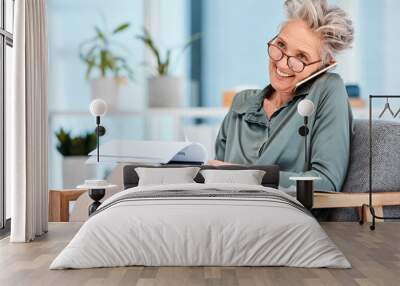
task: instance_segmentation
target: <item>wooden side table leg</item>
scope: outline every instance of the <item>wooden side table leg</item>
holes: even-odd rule
[[[49,221],[54,222],[69,222],[69,202],[72,201],[77,200],[81,195],[87,191],[86,189],[63,189],[59,190],[49,190]]]
[[[371,215],[369,207],[364,207],[362,210],[362,220],[365,222],[372,222],[372,215]]]
[[[61,207],[61,196],[60,192],[54,191],[49,191],[49,221],[52,222],[57,222],[61,221],[60,213]]]
[[[363,218],[364,222],[372,222],[372,216],[368,207],[364,207],[363,210]],[[383,207],[381,206],[374,206],[375,215],[378,216],[383,217]],[[376,222],[382,222],[385,220],[380,219],[376,219]]]
[[[69,201],[70,201],[68,197],[66,196],[62,196],[61,199],[60,216],[60,221],[63,222],[68,222],[69,220]]]
[[[381,217],[383,217],[383,206],[377,206],[373,208],[375,209],[375,215]],[[382,222],[385,220],[381,219],[376,219],[376,222]]]
[[[356,209],[358,214],[359,222],[361,225],[365,222],[364,219],[363,211],[364,207],[363,206],[361,207],[357,207]]]

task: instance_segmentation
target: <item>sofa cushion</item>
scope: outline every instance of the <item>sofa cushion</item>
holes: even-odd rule
[[[372,191],[400,191],[400,124],[395,122],[375,120],[372,125]],[[369,171],[369,120],[354,120],[354,126],[355,130],[351,145],[350,161],[346,178],[342,188],[342,192],[367,192],[369,189],[368,185]]]

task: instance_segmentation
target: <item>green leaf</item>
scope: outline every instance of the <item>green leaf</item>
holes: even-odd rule
[[[84,134],[72,137],[71,136],[71,131],[65,132],[62,127],[57,133],[56,131],[56,136],[58,140],[57,149],[63,156],[86,156],[91,151],[95,149],[96,143],[96,136],[95,132],[87,132]]]
[[[90,76],[90,74],[92,70],[95,65],[95,62],[93,61],[88,61],[87,64],[87,68],[85,76],[86,80],[88,80]]]
[[[106,50],[101,50],[100,53],[100,62],[99,66],[100,70],[102,76],[105,77],[107,68],[108,66],[107,57],[108,51]]]
[[[193,34],[184,45],[182,49],[182,53],[183,52],[196,41],[198,41],[201,37],[201,33],[195,33],[197,34]]]
[[[143,35],[137,35],[136,38],[142,41],[145,45],[152,53],[156,59],[157,65],[155,68],[159,75],[166,75],[170,72],[170,68],[172,61],[172,56],[174,49],[166,49],[166,56],[164,62],[160,56],[161,52],[159,48],[155,45],[153,40],[149,32],[146,28],[143,28]],[[181,54],[191,45],[196,41],[201,38],[201,34],[198,33],[191,36],[181,49]],[[178,62],[177,61],[176,57],[174,57],[174,62]]]
[[[198,41],[201,37],[201,33],[197,33],[193,35],[188,39],[188,40],[183,46],[180,53],[175,57],[175,67],[180,60],[182,56],[186,50],[188,48],[196,41]]]
[[[70,132],[65,132],[63,128],[59,128],[61,129],[57,132],[56,131],[56,136],[58,140],[57,149],[63,156],[69,156],[70,154],[70,149],[71,143]]]
[[[154,42],[151,37],[149,32],[148,32],[146,28],[143,28],[144,36],[142,36],[138,35],[137,38],[143,41],[146,46],[148,47],[155,57],[157,62],[158,67],[159,66],[161,65],[161,61],[160,54],[158,47],[154,44]]]
[[[104,41],[105,41],[106,37],[105,39],[105,35],[96,25],[94,28],[96,32],[98,38]]]
[[[94,52],[97,50],[98,46],[96,45],[95,45],[91,48],[90,48],[86,55],[86,58],[93,57]]]
[[[86,67],[85,74],[86,79],[90,78],[91,74],[95,71],[99,74],[104,77],[110,74],[126,74],[129,78],[132,72],[122,55],[114,52],[114,47],[119,47],[118,42],[113,39],[114,35],[126,30],[130,27],[130,23],[123,23],[115,27],[112,33],[106,33],[106,29],[103,29],[98,26],[94,26],[95,36],[83,42],[79,45],[79,57]]]
[[[164,75],[167,75],[169,70],[170,61],[171,57],[171,54],[172,50],[170,49],[168,49],[166,55],[165,66]]]
[[[116,34],[125,30],[128,28],[129,28],[130,24],[131,23],[124,23],[120,25],[116,28],[114,29],[115,30],[111,33]]]
[[[166,75],[165,69],[165,65],[164,63],[160,63],[162,64],[158,65],[158,72],[160,76],[165,75]]]
[[[85,148],[85,153],[88,154],[96,148],[96,136],[95,132],[88,132],[86,133]]]

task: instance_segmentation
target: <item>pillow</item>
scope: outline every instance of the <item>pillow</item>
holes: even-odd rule
[[[199,167],[192,167],[170,168],[154,168],[138,167],[134,169],[138,175],[139,179],[138,186],[154,185],[177,184],[191,183],[195,183],[194,179],[200,169]]]
[[[266,172],[262,170],[226,170],[210,169],[199,171],[204,178],[205,184],[210,183],[233,183],[240,184],[257,185],[261,185],[263,178]]]

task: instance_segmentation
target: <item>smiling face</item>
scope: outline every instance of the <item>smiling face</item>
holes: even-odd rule
[[[310,29],[303,20],[294,20],[287,23],[282,29],[279,34],[273,42],[273,44],[281,49],[287,55],[296,57],[306,64],[321,60],[321,53],[322,41],[318,34]],[[292,93],[296,84],[321,68],[321,62],[316,63],[305,67],[304,70],[299,73],[294,72],[287,66],[287,57],[283,56],[282,60],[274,61],[269,57],[269,74],[271,85],[277,92],[288,93]]]

